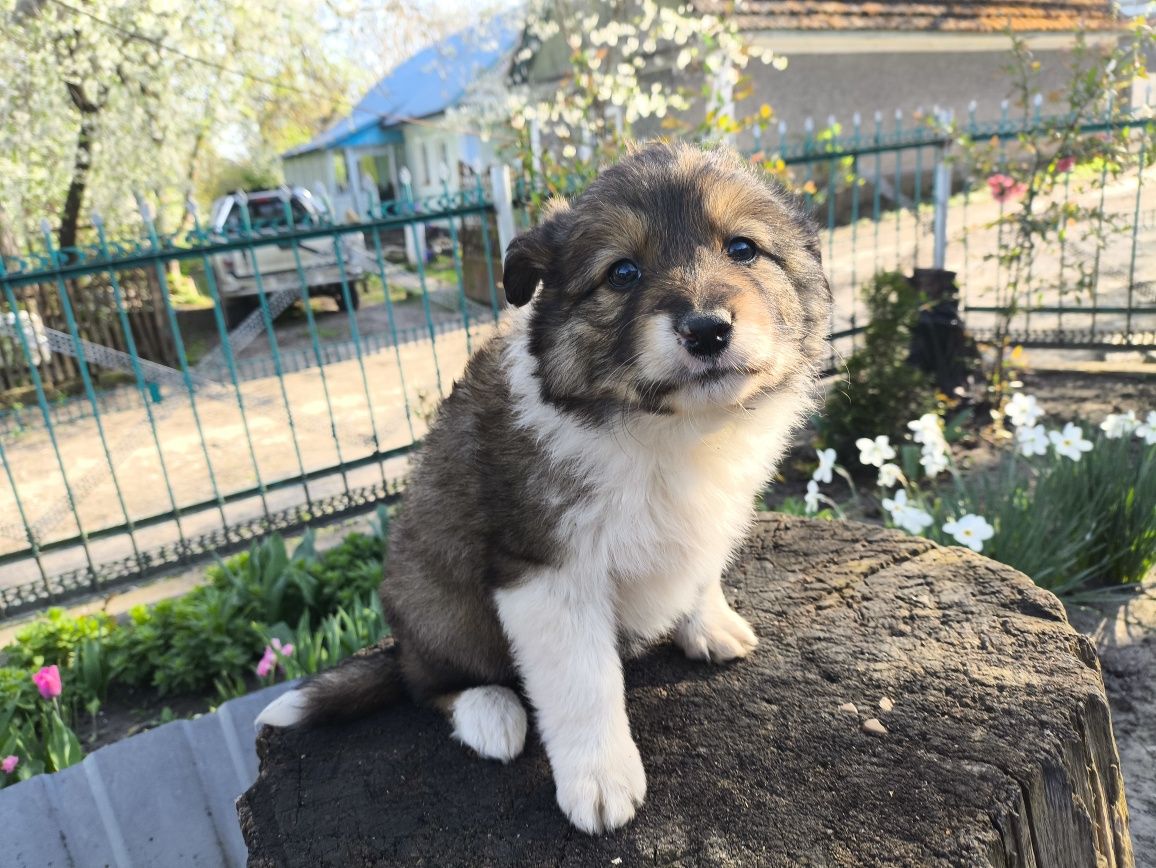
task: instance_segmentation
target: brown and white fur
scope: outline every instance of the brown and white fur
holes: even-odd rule
[[[647,778],[630,730],[624,696],[622,656],[669,635],[692,658],[720,662],[746,656],[759,640],[724,597],[719,578],[752,517],[754,497],[783,453],[791,432],[811,409],[830,302],[814,230],[790,198],[759,177],[733,152],[654,143],[633,151],[603,174],[571,204],[555,203],[537,228],[515,240],[506,258],[503,286],[517,311],[472,359],[429,433],[395,525],[381,595],[394,638],[289,692],[263,711],[257,722],[280,727],[355,714],[405,695],[445,710],[457,739],[484,757],[509,762],[522,751],[528,725],[522,695],[531,703],[555,779],[558,803],[574,825],[590,834],[624,825],[644,800]]]

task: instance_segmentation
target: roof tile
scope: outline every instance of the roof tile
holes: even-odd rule
[[[1081,28],[1096,31],[1120,29],[1122,25],[1109,0],[956,0],[945,2],[909,2],[905,0],[746,0],[733,13],[742,30],[814,31],[818,30],[998,33],[1010,29],[1017,32],[1065,32]],[[699,10],[723,13],[731,8],[726,0],[695,0]]]

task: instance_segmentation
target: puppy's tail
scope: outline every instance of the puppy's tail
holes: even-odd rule
[[[313,676],[297,688],[284,693],[262,710],[255,722],[256,729],[262,726],[285,727],[354,718],[399,700],[404,692],[397,647],[391,636],[378,643],[364,649],[331,669]]]

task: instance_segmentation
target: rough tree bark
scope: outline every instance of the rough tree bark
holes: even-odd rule
[[[70,98],[80,117],[72,174],[62,210],[57,245],[62,249],[76,247],[81,212],[92,164],[92,149],[100,110],[100,106],[87,98],[80,84],[67,81],[66,86]]]
[[[647,801],[632,824],[616,834],[590,838],[570,828],[557,808],[544,752],[533,736],[524,755],[507,766],[481,761],[450,740],[447,725],[438,715],[403,704],[361,721],[308,731],[263,732],[257,741],[263,764],[259,780],[237,803],[252,865],[663,865],[874,866],[878,865],[1133,866],[1124,790],[1099,668],[1092,644],[1070,627],[1058,601],[1015,571],[970,553],[872,526],[763,515],[728,578],[728,594],[763,640],[751,659],[721,668],[695,663],[664,646],[627,665],[628,708],[650,782]]]

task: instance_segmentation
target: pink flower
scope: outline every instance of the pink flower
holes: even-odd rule
[[[54,699],[62,694],[62,683],[60,674],[57,664],[41,668],[32,678],[42,696],[47,699]]]
[[[265,647],[263,655],[256,668],[258,676],[264,678],[276,669],[279,665],[279,658],[291,656],[294,650],[293,643],[283,643],[277,638],[273,638],[270,646]]]
[[[9,755],[0,762],[0,770],[5,774],[12,774],[20,762],[19,757],[15,755]]]
[[[255,670],[257,675],[263,678],[269,675],[273,671],[277,664],[277,659],[275,653],[272,648],[266,646],[264,653]]]
[[[1004,202],[1023,195],[1028,187],[1022,182],[1016,182],[1012,177],[1001,174],[996,174],[989,177],[987,181],[992,197],[998,202]]]
[[[1058,174],[1065,174],[1071,172],[1077,162],[1074,156],[1065,156],[1058,159],[1055,164],[1055,172]]]

